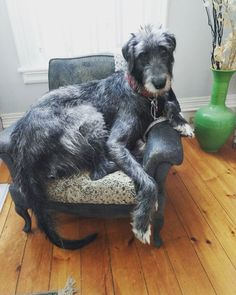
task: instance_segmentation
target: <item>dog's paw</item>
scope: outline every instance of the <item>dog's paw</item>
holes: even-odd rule
[[[139,230],[134,227],[132,228],[133,234],[134,232],[135,237],[143,243],[145,244],[147,244],[145,243],[150,244],[151,232],[151,227],[150,223],[146,231],[143,231],[139,229]]]
[[[180,132],[181,135],[193,138],[195,135],[194,136],[194,131],[190,125],[188,124],[184,124],[182,125],[178,125],[175,127],[173,128],[176,130],[179,132]]]

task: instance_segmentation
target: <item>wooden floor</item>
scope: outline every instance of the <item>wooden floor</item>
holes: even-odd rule
[[[59,249],[51,245],[37,229],[34,222],[34,233],[27,236],[21,231],[23,224],[22,220],[15,214],[13,205],[9,195],[0,216],[0,295],[23,294],[40,291],[62,288],[68,276],[73,276],[82,295],[119,294],[127,295],[168,294],[174,295],[181,294],[189,295],[193,294],[206,295],[213,294],[236,295],[236,153],[228,144],[218,154],[207,154],[200,150],[195,140],[183,140],[185,152],[185,160],[183,164],[172,169],[168,177],[167,184],[168,199],[166,213],[166,222],[163,232],[164,245],[161,249],[157,249],[152,246],[142,245],[138,240],[133,240],[130,225],[130,220],[77,219],[73,217],[61,216],[60,221],[62,231],[69,237],[76,237],[86,235],[95,231],[99,231],[99,238],[93,243],[79,251],[68,251]],[[9,175],[5,166],[1,163],[0,170],[0,182],[9,182]]]

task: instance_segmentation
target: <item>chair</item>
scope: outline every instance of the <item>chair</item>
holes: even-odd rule
[[[232,147],[235,149],[236,149],[236,129],[235,129],[233,137]]]
[[[91,181],[88,175],[76,175],[67,178],[55,180],[51,180],[46,183],[49,195],[48,206],[48,210],[52,210],[55,212],[63,212],[75,214],[81,217],[92,217],[113,218],[128,217],[135,203],[135,192],[133,184],[129,177],[122,172],[118,171],[99,180],[95,181]],[[156,180],[159,187],[159,192],[158,196],[159,204],[159,210],[153,215],[154,243],[158,248],[162,243],[160,232],[164,223],[164,217],[165,197],[164,186],[166,177],[171,166],[181,164],[183,159],[183,152],[180,135],[166,122],[161,122],[151,129],[147,136],[147,141],[143,161],[143,168]],[[49,90],[63,86],[72,84],[81,83],[95,79],[101,79],[107,77],[115,71],[114,55],[109,54],[84,56],[76,58],[62,58],[50,60],[48,76],[49,80]],[[14,125],[0,132],[0,157],[5,162],[9,169],[12,177],[12,183],[10,186],[10,193],[15,205],[16,212],[24,219],[25,223],[23,230],[27,233],[31,231],[31,218],[28,212],[29,206],[19,190],[14,183],[14,160],[9,149],[11,132],[14,128]]]

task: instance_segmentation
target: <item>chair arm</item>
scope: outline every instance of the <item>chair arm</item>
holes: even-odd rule
[[[14,162],[11,155],[10,151],[11,135],[12,132],[14,128],[14,124],[0,132],[0,158],[4,161],[8,168],[12,177],[13,179],[14,177]]]
[[[183,147],[181,141],[181,137],[179,133],[175,130],[173,128],[167,121],[158,124],[152,127],[148,134],[147,139],[143,160],[143,167],[150,175],[155,176],[157,167],[162,163],[167,163],[171,165],[180,165],[183,160]]]

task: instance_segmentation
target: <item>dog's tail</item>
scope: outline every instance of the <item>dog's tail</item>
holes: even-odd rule
[[[50,215],[43,210],[38,210],[38,207],[36,211],[35,209],[34,212],[36,216],[39,228],[44,232],[50,241],[51,242],[58,247],[61,248],[72,250],[80,249],[90,243],[96,239],[97,235],[96,233],[87,236],[81,239],[77,240],[71,240],[60,237],[60,236],[56,231],[52,225],[52,220]]]
[[[37,179],[37,181],[33,176],[33,172],[29,179],[34,183],[29,183],[25,178],[21,184],[21,189],[23,193],[24,193],[31,208],[36,217],[37,223],[39,228],[45,233],[48,238],[52,243],[60,248],[73,250],[81,248],[85,246],[95,240],[97,236],[97,233],[92,234],[78,240],[71,240],[63,238],[58,234],[55,228],[55,224],[52,217],[50,213],[47,208],[47,193],[45,190],[45,183],[41,180]]]

